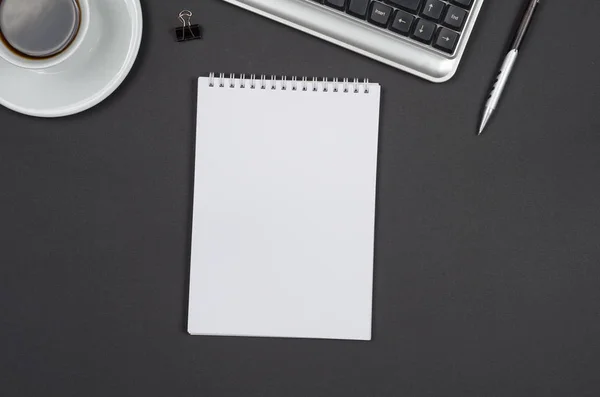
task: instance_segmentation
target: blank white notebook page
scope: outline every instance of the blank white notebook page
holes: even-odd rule
[[[380,88],[378,84],[275,81],[264,82],[215,77],[199,79],[188,330],[190,334],[371,340],[372,324],[374,232]]]

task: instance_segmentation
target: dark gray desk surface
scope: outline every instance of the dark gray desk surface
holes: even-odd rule
[[[596,44],[600,4],[597,0],[544,0],[500,110],[484,137],[474,136],[480,108],[519,9],[520,0],[487,1],[458,75],[447,84],[434,85],[216,0],[144,0],[145,28],[143,47],[133,73],[115,94],[90,112],[58,120],[33,119],[0,108],[0,395],[5,396],[126,396],[281,397],[332,396],[357,397],[436,396],[599,396],[600,388],[600,50]],[[185,334],[195,78],[213,71],[338,77],[366,77],[383,85],[377,221],[373,342],[364,342],[213,337],[192,337]],[[189,7],[207,34],[202,42],[174,44],[169,29],[177,25],[177,13]]]

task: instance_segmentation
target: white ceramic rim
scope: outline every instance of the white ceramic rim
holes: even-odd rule
[[[90,7],[89,0],[79,0],[79,2],[81,17],[80,23],[78,28],[78,32],[73,41],[68,44],[66,49],[59,54],[46,59],[30,60],[32,59],[24,59],[14,54],[7,50],[3,50],[4,55],[0,53],[0,58],[5,60],[14,65],[25,69],[36,70],[49,68],[60,64],[70,58],[79,48],[86,38],[89,29],[90,19]]]
[[[143,20],[140,0],[122,0],[125,2],[130,2],[134,8],[132,18],[132,34],[126,59],[120,69],[109,83],[104,86],[105,87],[86,100],[72,105],[49,110],[34,109],[18,106],[5,100],[0,96],[0,104],[16,112],[31,116],[48,118],[63,117],[79,113],[89,109],[97,105],[113,93],[123,82],[131,70],[137,57],[141,44],[143,28]]]

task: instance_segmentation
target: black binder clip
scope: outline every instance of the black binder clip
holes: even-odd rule
[[[175,32],[177,41],[181,42],[199,39],[203,38],[202,37],[202,30],[200,26],[196,24],[192,25],[191,22],[192,12],[188,10],[184,10],[179,13],[179,19],[182,23],[181,27],[176,28]]]

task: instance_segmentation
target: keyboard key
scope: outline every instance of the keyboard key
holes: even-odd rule
[[[417,13],[418,9],[422,2],[422,0],[387,0],[387,2],[393,5],[413,13]]]
[[[404,11],[398,10],[395,15],[392,23],[389,29],[400,34],[407,36],[410,32],[412,26],[416,18],[412,15]]]
[[[391,15],[393,11],[393,8],[378,2],[374,1],[372,5],[371,10],[369,17],[369,21],[374,24],[379,26],[386,27],[390,19]]]
[[[463,26],[467,16],[467,12],[463,9],[456,6],[450,6],[448,10],[444,19],[444,25],[453,29],[459,31],[461,30]]]
[[[344,9],[346,4],[346,0],[325,0],[324,4],[334,8],[342,10]]]
[[[412,37],[422,42],[429,44],[431,41],[435,32],[436,24],[432,22],[423,19],[419,19],[417,23],[414,31]]]
[[[473,0],[452,0],[452,4],[453,3],[469,10],[473,3]]]
[[[446,28],[440,28],[434,46],[435,47],[441,50],[449,53],[453,53],[459,38],[459,34],[453,31]]]
[[[347,12],[355,16],[362,18],[366,18],[369,6],[370,0],[350,0]]]
[[[427,0],[421,14],[425,17],[432,20],[437,21],[441,18],[445,5],[446,4],[439,0]]]

